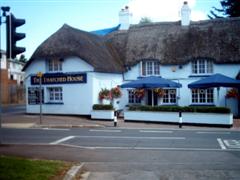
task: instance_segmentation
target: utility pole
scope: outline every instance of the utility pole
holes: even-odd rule
[[[2,72],[1,68],[3,67],[1,67],[2,57],[1,41],[1,27],[2,23],[5,23],[2,21],[2,17],[6,17],[6,12],[9,12],[10,8],[11,7],[5,6],[7,7],[1,7],[0,10],[0,145],[2,142],[1,130],[2,126]]]

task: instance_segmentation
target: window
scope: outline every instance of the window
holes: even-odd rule
[[[209,88],[211,89],[192,89],[192,103],[197,104],[212,104],[214,103],[214,99],[213,88]]]
[[[146,62],[142,62],[142,75],[145,76],[156,75],[160,75],[160,66],[159,62],[153,61],[144,61]]]
[[[136,104],[137,104],[141,103],[141,99],[137,97],[134,93],[134,91],[130,91],[132,90],[128,91],[128,97],[129,103]]]
[[[48,69],[51,73],[52,72],[62,71],[62,61],[59,59],[51,59],[53,60],[49,60],[48,63]]]
[[[210,60],[201,59],[199,60],[193,61],[192,64],[192,74],[209,74],[213,73],[213,62]]]
[[[164,89],[163,103],[166,104],[176,104],[176,89]]]
[[[62,87],[52,87],[48,88],[48,98],[49,102],[62,102],[63,98],[62,91]]]

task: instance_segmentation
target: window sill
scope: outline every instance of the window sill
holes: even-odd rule
[[[65,104],[62,102],[46,102],[45,104],[53,105],[57,104],[61,105]]]
[[[215,106],[215,104],[191,104],[188,106]]]
[[[192,74],[188,76],[190,77],[208,77],[212,75],[214,73],[210,74]]]

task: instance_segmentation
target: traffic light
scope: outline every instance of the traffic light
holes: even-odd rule
[[[17,47],[16,43],[20,40],[24,38],[25,38],[25,33],[18,33],[16,32],[16,28],[25,24],[25,19],[19,19],[15,18],[13,14],[12,13],[6,17],[6,26],[7,32],[6,30],[7,36],[7,40],[6,38],[7,44],[7,58],[14,59],[16,56],[17,55],[22,53],[25,52],[25,48],[23,47]]]

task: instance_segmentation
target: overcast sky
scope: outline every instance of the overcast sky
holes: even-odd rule
[[[55,32],[65,23],[76,28],[88,31],[112,27],[118,25],[118,14],[121,8],[128,6],[133,15],[132,23],[138,23],[141,17],[149,17],[153,22],[168,21],[176,21],[180,19],[179,12],[184,0],[0,0],[0,6],[10,6],[12,11],[16,18],[21,18],[26,19],[26,24],[18,29],[18,31],[26,33],[26,38],[20,41],[19,46],[25,46],[26,50],[25,54],[27,58],[30,58],[32,54],[38,46],[52,34]],[[191,13],[191,19],[195,21],[200,20],[207,19],[207,15],[212,7],[213,6],[220,7],[219,0],[187,0],[192,10]],[[3,49],[5,49],[5,26],[2,26],[1,44]]]

